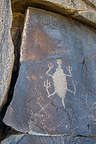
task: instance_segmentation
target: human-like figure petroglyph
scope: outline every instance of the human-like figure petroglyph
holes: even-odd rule
[[[48,79],[46,80],[48,81],[44,82],[44,86],[46,89],[48,96],[49,97],[50,97],[56,94],[62,99],[62,103],[65,109],[65,105],[64,101],[67,91],[68,91],[75,95],[76,91],[76,88],[72,79],[72,82],[74,87],[74,91],[73,91],[69,89],[68,89],[67,85],[67,81],[66,77],[69,76],[67,77],[72,77],[72,68],[70,66],[66,67],[66,69],[69,73],[70,74],[65,74],[62,68],[62,61],[61,59],[57,59],[56,61],[58,66],[56,69],[55,73],[51,74],[50,75],[50,71],[54,68],[54,64],[50,63],[49,65],[48,63],[48,71],[46,73],[48,76],[52,78],[54,86],[54,90],[55,89],[53,93],[50,94],[49,89],[52,85],[51,84]]]

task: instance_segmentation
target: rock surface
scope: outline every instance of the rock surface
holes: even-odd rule
[[[22,135],[15,136],[17,135],[13,136],[12,136],[8,138],[1,142],[1,144],[94,144],[96,143],[96,139],[94,137],[93,139],[89,138],[75,137],[77,138],[67,137],[40,137],[36,136]]]
[[[2,107],[5,103],[7,99],[7,94],[9,87],[11,79],[12,72],[14,60],[14,50],[11,38],[10,31],[12,19],[12,15],[11,10],[10,0],[1,0],[0,3],[0,112],[2,108]]]
[[[37,7],[51,11],[59,13],[63,15],[65,14],[75,18],[84,23],[92,26],[95,28],[96,28],[96,1],[94,0],[87,0],[89,1],[85,0],[26,0],[28,1],[24,0],[23,1],[21,0],[12,0],[13,13],[14,12],[19,12],[24,13],[28,7],[29,6],[33,6]]]
[[[11,135],[16,135],[17,134],[18,135],[23,134],[21,132],[17,131],[9,126],[8,126],[5,124],[0,120],[0,142],[4,139],[7,137],[7,138]],[[0,144],[1,144],[2,143],[0,143]]]
[[[29,141],[34,141],[34,144],[41,143],[48,144],[47,139],[44,138],[45,143],[43,142],[43,138],[39,139],[39,133],[55,135],[53,134],[61,135],[63,134],[71,136],[83,135],[84,136],[96,136],[96,91],[95,93],[96,85],[96,32],[80,23],[76,22],[76,21],[60,15],[42,10],[34,8],[28,8],[22,37],[21,52],[20,59],[21,63],[18,80],[15,87],[13,99],[8,109],[4,119],[4,122],[14,128],[25,133],[25,132],[29,132],[29,134],[33,131],[38,133],[36,137],[23,135],[24,139],[20,135],[20,144],[27,144],[31,142]],[[74,138],[70,144],[77,140],[81,144],[93,143],[94,139],[82,138]],[[15,136],[14,138],[10,137],[8,141],[13,141],[17,143],[19,137]],[[57,135],[51,143],[60,143],[60,140]],[[49,141],[52,139],[49,137]],[[61,143],[63,143],[63,139]]]
[[[96,0],[82,0],[84,1],[92,7],[94,7],[96,10]]]

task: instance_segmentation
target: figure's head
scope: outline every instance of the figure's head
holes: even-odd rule
[[[58,59],[56,60],[58,65],[61,66],[62,64],[62,60],[60,59]]]

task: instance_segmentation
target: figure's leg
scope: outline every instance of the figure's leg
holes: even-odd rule
[[[75,93],[72,91],[73,90],[68,89],[66,90],[68,91],[73,94]]]
[[[76,93],[76,87],[73,81],[72,79],[72,81],[74,89],[74,91],[71,90],[67,88],[67,92],[68,91],[75,95]]]
[[[68,75],[68,77],[72,77],[72,75],[65,74],[67,78]]]
[[[56,94],[55,90],[52,94],[48,94],[48,97],[50,97]]]
[[[49,88],[51,88],[51,84],[47,79],[47,82],[44,82],[44,86],[46,89],[48,96],[49,97],[50,97],[56,94],[56,91],[54,91],[51,95],[49,92]]]
[[[73,77],[72,76],[72,68],[73,67],[70,66],[66,67],[66,68],[69,73],[69,74],[65,76]]]
[[[46,82],[44,80],[44,87],[47,89],[51,87],[51,82],[48,81],[48,78]]]

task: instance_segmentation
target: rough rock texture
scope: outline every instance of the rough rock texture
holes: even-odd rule
[[[95,93],[96,85],[96,32],[86,26],[66,17],[53,13],[38,9],[32,8],[28,8],[22,37],[21,54],[20,59],[21,63],[18,80],[15,87],[13,99],[8,109],[4,119],[5,123],[23,132],[29,132],[30,135],[32,130],[33,131],[37,132],[38,137],[40,133],[56,134],[59,135],[63,134],[71,136],[83,135],[84,136],[96,136],[96,91]],[[38,138],[34,137],[24,136],[25,140],[20,135],[20,139],[23,139],[21,143],[27,144],[27,140],[30,144],[31,139],[34,139],[34,144],[43,141]],[[82,138],[78,138],[75,140],[81,141],[77,143],[83,144],[81,143],[87,144],[89,140],[89,143],[93,144],[94,139]],[[60,143],[60,139],[57,136],[52,143]],[[11,140],[16,141],[12,138],[11,136]],[[47,141],[47,140],[44,136],[44,140]],[[18,137],[14,138],[17,139],[18,142]],[[43,142],[44,144],[49,142]],[[72,142],[69,143],[72,144]]]
[[[96,0],[82,0],[86,2],[86,4],[88,4],[92,7],[96,9]]]
[[[77,19],[82,22],[92,26],[96,28],[96,1],[94,0],[22,0],[24,1],[20,0],[12,0],[12,5],[14,13],[15,12],[20,12],[24,13],[28,6],[33,6],[48,10],[59,13],[63,15],[65,14],[70,15],[76,19]]]
[[[6,139],[0,143],[3,144],[96,144],[96,139],[92,138],[94,139],[89,138],[75,137],[76,138],[68,137],[43,137],[35,136],[23,135],[15,136],[17,135],[13,136],[12,136],[7,139]]]
[[[12,15],[11,10],[10,0],[1,0],[0,3],[0,111],[2,107],[6,101],[7,97],[7,94],[11,79],[12,72],[14,60],[14,50],[11,38],[10,31],[12,19]]]
[[[17,131],[9,126],[8,126],[5,124],[0,120],[0,142],[4,139],[7,138],[11,135],[16,135],[17,134],[18,135],[23,134],[21,132]],[[0,143],[0,144],[1,144],[2,143]]]

